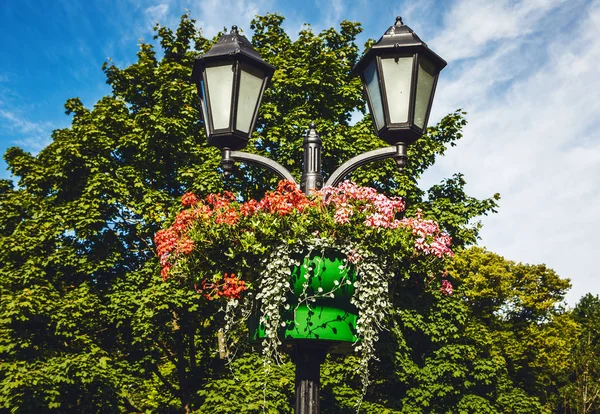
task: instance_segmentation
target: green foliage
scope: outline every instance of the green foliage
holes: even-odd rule
[[[214,329],[199,312],[197,298],[189,292],[160,282],[152,239],[185,189],[205,193],[222,190],[222,182],[217,173],[217,152],[205,146],[199,115],[199,106],[194,86],[188,82],[196,52],[189,49],[190,42],[202,43],[189,16],[184,16],[176,33],[161,27],[158,31],[166,56],[159,62],[151,45],[141,44],[137,63],[123,70],[109,64],[104,67],[113,95],[102,98],[91,110],[84,107],[79,99],[69,99],[64,108],[73,118],[71,127],[53,132],[53,142],[34,157],[15,147],[8,150],[4,158],[18,180],[18,188],[2,183],[0,258],[3,273],[0,340],[1,382],[0,407],[38,413],[41,407],[58,408],[62,411],[91,412],[125,409],[137,411],[154,408],[178,410],[190,406],[191,385],[212,374]]]
[[[569,371],[570,353],[577,335],[578,328],[576,322],[560,305],[570,284],[568,280],[560,278],[555,272],[542,265],[527,265],[513,262],[483,249],[474,247],[463,252],[456,256],[450,272],[460,283],[471,315],[470,319],[480,336],[489,343],[491,353],[502,359],[512,384],[519,391],[510,393],[515,396],[521,395],[536,397],[547,410],[557,404],[556,397],[564,375]]]
[[[293,378],[290,362],[265,374],[251,348],[233,363],[234,376],[217,355],[217,333],[221,314],[216,307],[173,280],[162,282],[152,236],[175,216],[182,194],[188,190],[200,196],[229,189],[245,198],[261,196],[277,178],[240,164],[232,179],[224,183],[218,173],[219,152],[205,143],[196,90],[189,80],[194,59],[214,42],[197,33],[192,19],[184,14],[176,31],[158,25],[155,32],[162,53],[149,44],[140,44],[137,62],[124,69],[107,62],[103,68],[113,93],[86,109],[77,97],[64,104],[73,125],[53,132],[51,144],[35,156],[11,147],[4,157],[17,182],[0,182],[0,411],[23,412],[203,412],[260,411],[264,399],[270,412],[289,412]],[[373,364],[373,381],[361,409],[370,413],[401,412],[541,412],[555,386],[553,382],[568,360],[566,353],[577,326],[556,305],[568,285],[545,267],[524,267],[497,261],[489,254],[472,250],[457,258],[453,281],[463,283],[462,292],[450,298],[422,287],[414,277],[394,287],[395,312],[387,316],[393,329],[381,335],[377,351],[381,362]],[[306,26],[294,41],[282,29],[283,16],[269,14],[252,20],[253,44],[266,60],[278,68],[263,101],[256,131],[247,149],[276,159],[296,174],[300,171],[302,137],[309,122],[314,120],[324,142],[324,170],[329,173],[348,158],[383,145],[375,136],[368,116],[350,126],[353,110],[365,111],[360,84],[348,74],[361,52],[354,41],[361,28],[357,23],[346,22],[317,34]],[[406,198],[410,212],[422,207],[424,217],[438,220],[461,248],[477,241],[477,216],[495,211],[497,196],[480,201],[464,194],[464,177],[460,173],[425,192],[416,186],[420,175],[460,138],[465,114],[459,111],[445,117],[409,150],[409,165],[402,176],[390,160],[357,170],[351,177],[355,182]],[[330,356],[323,368],[323,413],[353,412],[361,392],[355,356]]]
[[[203,398],[203,403],[198,412],[205,413],[229,413],[236,412],[259,413],[265,412],[270,413],[292,413],[294,404],[294,365],[288,362],[279,366],[275,365],[270,368],[268,373],[264,373],[263,362],[257,353],[250,353],[236,358],[230,367],[231,371],[223,372],[220,376],[215,378],[198,391],[198,395]],[[263,402],[265,410],[263,412]]]
[[[561,391],[562,397],[562,408],[566,411],[582,414],[595,413],[600,411],[600,299],[599,295],[586,294],[573,309],[573,317],[580,327],[578,340],[571,352],[569,360],[569,370],[566,384]]]

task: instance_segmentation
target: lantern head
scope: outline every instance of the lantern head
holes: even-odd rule
[[[246,37],[239,34],[237,27],[233,26],[230,34],[223,35],[210,50],[200,57],[196,59],[192,74],[192,80],[196,83],[201,102],[203,116],[208,143],[221,149],[237,150],[245,147],[255,125],[259,107],[265,87],[274,72],[275,68],[264,61],[252,46]]]
[[[448,64],[430,49],[408,26],[404,25],[401,18],[397,16],[395,25],[391,26],[382,37],[361,59],[353,69],[353,73],[361,77],[368,104],[378,136],[391,145],[402,143],[408,145],[413,143],[425,132],[432,104],[439,73]]]

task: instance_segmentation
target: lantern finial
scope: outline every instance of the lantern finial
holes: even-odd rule
[[[396,19],[395,26],[400,26],[404,25],[402,19],[402,17],[401,16],[397,16]]]
[[[233,25],[231,29],[230,35],[231,34],[239,34],[238,27],[239,26]]]

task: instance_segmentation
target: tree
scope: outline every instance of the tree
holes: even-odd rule
[[[271,369],[267,388],[263,388],[264,375],[251,351],[240,356],[229,369],[217,356],[218,308],[194,292],[183,289],[174,281],[162,282],[152,235],[173,217],[184,191],[192,191],[201,196],[228,188],[243,197],[258,197],[277,180],[250,166],[239,165],[233,179],[224,182],[218,174],[219,152],[205,143],[195,86],[189,81],[193,59],[213,43],[195,30],[194,21],[184,14],[176,31],[158,25],[155,32],[164,56],[159,60],[153,46],[141,43],[137,62],[123,69],[107,63],[103,68],[113,92],[88,110],[78,99],[69,99],[65,106],[73,125],[53,133],[53,142],[35,157],[15,147],[4,156],[18,183],[3,181],[0,190],[0,255],[2,300],[0,310],[0,407],[21,412],[39,412],[52,408],[62,412],[191,412],[220,412],[259,408],[266,394],[267,408],[275,412],[290,412],[292,364]],[[486,327],[486,316],[498,319],[485,294],[442,296],[436,286],[419,286],[409,279],[393,289],[398,311],[388,319],[392,329],[382,335],[379,346],[380,362],[374,366],[373,382],[361,407],[368,412],[429,412],[454,411],[499,412],[508,405],[513,412],[540,412],[538,385],[513,380],[516,373]],[[252,20],[252,42],[264,59],[278,68],[261,107],[258,124],[248,149],[273,158],[299,174],[301,141],[308,122],[315,121],[324,142],[324,170],[330,172],[347,158],[383,145],[374,135],[368,116],[352,126],[349,121],[354,109],[365,110],[359,81],[349,74],[360,53],[354,42],[361,26],[347,21],[317,34],[305,27],[294,41],[282,30],[283,17],[271,13]],[[424,192],[416,186],[419,176],[460,139],[465,115],[460,110],[444,118],[409,150],[409,167],[400,175],[390,161],[355,171],[352,180],[406,198],[410,210],[422,209],[424,216],[438,220],[454,238],[458,250],[477,241],[477,217],[495,211],[497,195],[481,201],[464,193],[465,179],[459,173]],[[330,356],[323,369],[323,408],[325,412],[352,412],[361,394],[359,380],[352,368],[353,356]],[[521,305],[527,328],[544,321],[549,309],[536,300]],[[532,293],[538,285],[524,283],[522,291]],[[538,268],[539,281],[551,273]]]
[[[140,411],[140,407],[182,407],[189,410],[190,384],[209,375],[213,359],[204,336],[212,337],[213,328],[200,321],[197,296],[156,280],[156,259],[151,240],[185,188],[207,193],[222,190],[216,153],[203,144],[195,87],[187,82],[194,55],[189,50],[189,42],[205,40],[196,37],[193,23],[186,15],[175,33],[160,27],[157,32],[166,56],[159,62],[151,45],[141,44],[137,63],[122,71],[106,65],[107,78],[115,93],[100,100],[91,111],[77,99],[69,99],[64,107],[73,118],[71,127],[53,132],[53,142],[35,157],[17,148],[8,149],[5,158],[14,175],[19,177],[18,187],[3,185],[2,214],[2,326],[0,337],[2,366],[0,406],[35,413],[43,407],[80,412]]]
[[[600,299],[598,295],[587,294],[581,298],[573,310],[573,317],[580,327],[578,340],[572,350],[570,360],[570,368],[567,383],[561,391],[564,397],[563,407],[565,411],[584,414],[598,412],[600,408]]]
[[[570,314],[562,306],[562,301],[570,284],[568,280],[560,278],[554,271],[543,265],[530,265],[512,262],[482,248],[472,247],[455,256],[453,268],[449,270],[460,282],[465,301],[470,310],[469,319],[480,337],[487,338],[491,353],[495,354],[505,367],[512,386],[539,400],[547,410],[558,405],[559,388],[564,382],[564,375],[569,371],[571,353],[579,327]]]

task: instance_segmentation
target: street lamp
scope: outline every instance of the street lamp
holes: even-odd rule
[[[396,22],[353,68],[353,73],[361,77],[377,135],[391,146],[362,153],[345,162],[330,175],[325,185],[337,185],[354,170],[374,161],[390,158],[395,160],[401,171],[407,163],[406,148],[413,143],[425,132],[439,73],[447,63],[427,47],[411,29],[403,24],[398,16]],[[280,178],[295,182],[291,173],[279,163],[266,157],[241,151],[246,145],[253,130],[263,92],[275,68],[263,61],[247,39],[238,33],[237,27],[233,26],[231,33],[222,36],[210,50],[195,61],[192,77],[198,88],[208,143],[222,150],[221,164],[226,176],[231,175],[235,161],[240,161],[259,165],[276,173]],[[320,366],[329,348],[335,341],[316,340],[307,338],[294,342],[296,367],[296,414],[319,414]],[[303,172],[300,187],[307,194],[323,186],[321,154],[322,142],[317,133],[315,124],[311,124],[304,140]]]

